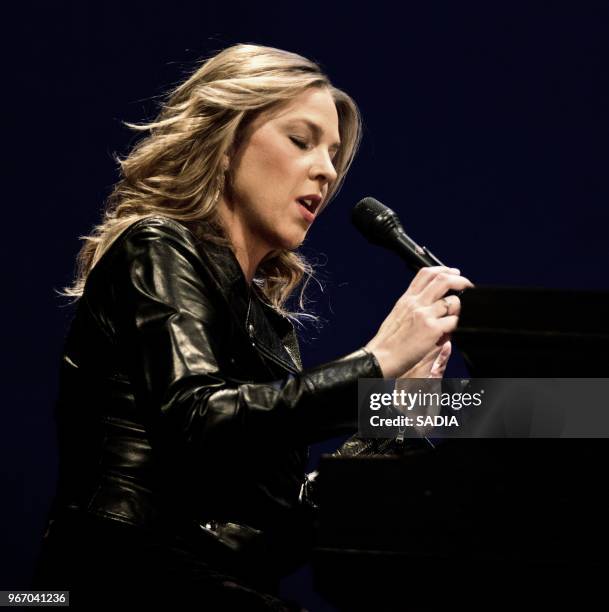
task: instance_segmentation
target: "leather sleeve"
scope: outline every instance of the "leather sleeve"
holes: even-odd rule
[[[359,377],[379,377],[383,375],[374,356],[363,349],[321,366],[266,383],[244,384],[227,376],[216,356],[221,353],[222,327],[217,325],[221,307],[211,291],[205,268],[195,247],[170,225],[143,226],[129,233],[116,245],[111,271],[114,301],[118,316],[117,337],[124,350],[136,391],[136,398],[162,434],[192,450],[226,443],[230,449],[248,437],[255,436],[261,441],[280,438],[284,444],[309,444],[326,438],[353,432],[357,429],[357,381]]]

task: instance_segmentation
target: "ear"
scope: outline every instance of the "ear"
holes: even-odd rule
[[[230,158],[228,154],[229,153],[224,153],[222,157],[222,168],[225,173],[228,169],[230,165]]]

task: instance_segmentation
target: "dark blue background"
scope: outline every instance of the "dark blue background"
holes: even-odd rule
[[[609,254],[606,240],[609,160],[608,105],[609,12],[606,3],[405,3],[401,8],[377,2],[357,8],[354,3],[159,3],[151,2],[95,2],[22,3],[14,8],[5,60],[4,171],[3,241],[6,247],[4,400],[1,440],[2,481],[0,589],[26,588],[54,487],[56,456],[52,417],[60,350],[71,312],[53,293],[70,281],[79,238],[98,220],[103,202],[118,174],[111,153],[125,154],[136,138],[121,122],[151,119],[156,108],[153,98],[181,79],[199,58],[236,42],[251,42],[293,50],[320,62],[336,85],[348,91],[360,105],[365,124],[363,145],[341,193],[310,231],[304,252],[319,262],[324,291],[312,288],[316,311],[328,322],[320,329],[309,328],[301,346],[306,365],[313,365],[350,352],[369,340],[397,297],[406,289],[412,275],[391,255],[367,244],[349,224],[349,210],[362,196],[373,195],[399,212],[408,234],[479,284],[608,289]],[[306,570],[285,583],[285,594],[296,594],[314,610],[328,609],[306,588]],[[462,371],[457,355],[449,371]]]

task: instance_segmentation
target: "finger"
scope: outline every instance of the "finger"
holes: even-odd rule
[[[459,270],[455,268],[451,268],[444,266],[434,266],[430,267],[425,267],[420,269],[407,289],[413,293],[419,293],[439,274],[449,272],[455,274],[459,274]]]
[[[439,368],[446,365],[451,353],[451,342],[445,342],[440,349],[434,362],[434,368]]]
[[[453,315],[459,315],[461,310],[461,301],[458,296],[454,295],[446,296],[438,300],[431,306],[433,315],[437,318]]]
[[[420,364],[431,364],[435,362],[438,358],[442,350],[442,347],[439,346],[435,347],[421,359]]]
[[[459,317],[454,315],[448,315],[450,316],[445,316],[438,319],[438,323],[440,330],[444,333],[449,333],[453,332],[456,328],[458,324]]]
[[[451,352],[451,342],[445,342],[442,346],[439,353],[432,366],[430,370],[430,378],[440,378],[444,375]]]
[[[466,277],[449,273],[443,272],[436,275],[428,285],[421,291],[420,298],[423,304],[431,304],[446,294],[449,290],[460,291],[474,286]]]
[[[441,347],[448,341],[450,340],[450,334],[442,334],[441,338],[440,338],[436,344],[436,346]]]
[[[440,357],[446,360],[447,361],[451,354],[452,350],[452,345],[450,341],[446,341],[442,346],[441,352],[440,353]]]

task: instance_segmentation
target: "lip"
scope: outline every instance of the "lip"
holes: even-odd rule
[[[296,199],[295,202],[300,212],[303,217],[308,223],[312,223],[315,219],[315,214],[310,211],[305,207]]]
[[[315,217],[318,210],[323,199],[323,197],[317,193],[312,193],[314,194],[309,194],[301,196],[295,199],[298,200],[306,199],[311,201],[313,205],[313,210],[309,212]]]

